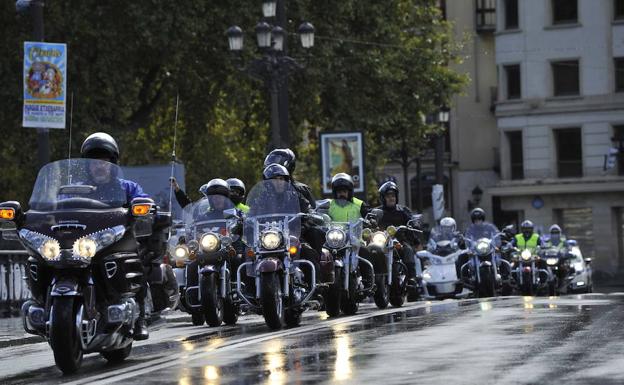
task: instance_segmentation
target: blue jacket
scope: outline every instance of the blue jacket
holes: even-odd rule
[[[119,178],[120,183],[122,187],[126,192],[127,202],[129,203],[135,198],[142,197],[147,198],[150,196],[145,193],[140,185],[136,182],[124,179]]]

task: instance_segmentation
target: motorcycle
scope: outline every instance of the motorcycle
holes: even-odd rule
[[[498,233],[494,233],[495,229],[491,226],[485,225],[475,225],[473,224],[466,233],[466,240],[469,246],[468,260],[460,268],[460,276],[464,286],[472,291],[478,297],[495,297],[502,287],[502,280],[499,270],[500,263],[507,263],[498,256],[496,246]]]
[[[365,263],[370,269],[370,277],[374,276],[373,265],[367,260],[359,256],[364,220],[360,218],[356,221],[350,222],[332,222],[327,231],[325,247],[332,254],[335,268],[335,278],[334,283],[330,284],[325,296],[325,303],[326,311],[329,316],[338,316],[341,310],[344,314],[350,315],[355,314],[359,307],[359,302],[373,294],[374,284],[372,280],[365,286],[361,270],[359,268],[359,263]]]
[[[161,260],[165,253],[165,233],[171,222],[169,213],[159,213],[153,201],[148,198],[135,198],[128,208],[126,193],[119,182],[123,172],[117,165],[96,159],[73,159],[54,162],[43,167],[39,172],[29,204],[31,210],[23,212],[20,203],[12,201],[0,204],[0,218],[15,223],[21,242],[30,253],[27,269],[27,278],[33,298],[22,306],[24,329],[29,333],[46,337],[53,352],[57,367],[64,373],[72,373],[79,370],[84,353],[98,352],[108,361],[121,362],[131,353],[135,325],[140,313],[137,297],[142,288],[141,281],[147,277],[149,288],[146,295],[146,308],[153,314],[176,306],[178,298],[177,289],[171,268]]]
[[[186,311],[191,314],[193,325],[201,325],[204,321],[210,326],[214,327],[219,326],[224,322],[229,325],[236,324],[241,311],[231,277],[232,267],[237,265],[238,254],[232,243],[237,240],[238,236],[231,235],[229,229],[236,224],[236,219],[226,219],[227,215],[235,217],[232,212],[236,212],[234,206],[230,199],[221,195],[211,195],[185,207],[183,215],[185,225],[184,238],[178,240],[173,253],[177,265],[184,265],[184,275],[179,278],[183,305]]]
[[[426,250],[420,251],[416,255],[421,259],[424,268],[423,273],[423,287],[425,299],[436,299],[455,298],[463,292],[463,286],[462,282],[458,277],[456,264],[458,259],[470,251],[466,249],[460,249],[456,240],[452,237],[438,237],[434,234],[430,239]]]
[[[553,281],[552,274],[544,262],[539,256],[539,250],[535,250],[525,249],[521,251],[516,249],[512,255],[512,269],[511,274],[513,279],[513,283],[516,289],[524,296],[533,296],[548,289],[551,284],[551,291]]]
[[[374,231],[369,228],[363,229],[362,238],[366,243],[366,258],[373,267],[375,284],[375,290],[373,296],[375,303],[379,309],[386,309],[389,303],[396,307],[400,307],[404,304],[407,294],[407,266],[403,263],[395,246],[395,237],[397,232],[397,228],[393,226],[389,226],[384,230],[378,229]],[[374,209],[367,215],[367,219],[377,223],[383,214],[381,210]]]
[[[251,208],[244,221],[243,228],[243,238],[248,249],[246,255],[251,261],[244,262],[237,268],[237,291],[239,298],[247,304],[251,310],[263,316],[268,327],[275,330],[288,326],[298,326],[301,321],[301,314],[308,308],[318,308],[321,304],[311,299],[316,289],[316,267],[310,260],[299,259],[302,245],[300,241],[302,220],[310,220],[309,214],[301,214],[298,195],[289,182],[275,179],[259,182],[248,194],[247,203]],[[308,277],[305,277],[300,265],[307,267]],[[243,283],[242,270],[246,271],[247,280]]]
[[[552,273],[552,289],[549,285],[549,295],[567,294],[580,291],[589,293],[593,292],[592,272],[590,264],[592,260],[591,258],[583,258],[575,240],[567,240],[565,248],[552,247],[541,250],[541,258],[545,260]]]

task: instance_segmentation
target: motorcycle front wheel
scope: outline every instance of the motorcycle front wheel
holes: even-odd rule
[[[478,288],[478,296],[481,298],[491,297],[495,296],[495,281],[491,267],[481,268],[480,275],[481,281]]]
[[[274,330],[278,330],[283,327],[285,319],[281,286],[279,275],[275,272],[270,273],[263,273],[261,277],[261,296],[262,312],[266,323],[268,327]]]
[[[403,264],[399,263],[395,263],[393,266],[393,276],[392,285],[390,289],[390,303],[395,307],[401,307],[405,303],[406,297],[405,282],[401,283],[400,278],[402,275],[407,277],[407,272]]]
[[[76,305],[75,298],[71,297],[55,297],[53,303],[51,313],[50,338],[49,342],[53,352],[56,365],[64,374],[68,374],[75,373],[80,367],[82,362],[83,356],[81,345],[76,327]]]
[[[349,278],[349,290],[341,290],[342,296],[340,306],[342,312],[346,315],[352,315],[356,314],[359,308],[359,304],[356,297],[357,293],[357,279],[356,274],[352,273]]]
[[[223,321],[223,308],[224,306],[223,299],[220,295],[218,281],[218,276],[213,273],[202,276],[200,284],[201,294],[201,302],[207,324],[212,327],[216,327],[221,325]]]
[[[379,309],[384,309],[388,307],[389,301],[389,288],[386,279],[385,275],[380,275],[375,277],[376,290],[374,295],[374,299],[375,303]]]
[[[328,316],[332,317],[336,317],[340,315],[341,299],[342,296],[341,293],[343,291],[342,287],[343,277],[342,273],[343,269],[341,268],[335,268],[335,276],[334,283],[329,285],[329,287],[325,295],[325,309]]]

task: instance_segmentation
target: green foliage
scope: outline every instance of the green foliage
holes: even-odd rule
[[[261,15],[260,3],[238,0],[219,0],[213,1],[181,0],[176,2],[153,0],[121,1],[69,0],[61,2],[47,2],[44,10],[46,41],[68,43],[68,91],[74,95],[72,149],[75,157],[83,139],[94,131],[106,131],[116,137],[122,149],[121,163],[130,165],[169,162],[173,145],[176,95],[180,99],[176,157],[187,165],[187,189],[191,192],[211,178],[238,176],[250,186],[259,178],[269,135],[268,95],[263,85],[238,72],[228,51],[224,31],[234,23],[246,30],[244,59],[256,57],[252,30]],[[320,194],[317,132],[337,130],[360,130],[365,132],[369,191],[373,190],[375,169],[385,160],[388,148],[405,135],[411,138],[410,146],[418,146],[424,134],[431,129],[420,122],[420,116],[436,109],[460,89],[464,80],[445,65],[456,59],[457,48],[450,38],[450,27],[441,20],[434,0],[387,0],[383,2],[368,0],[287,0],[289,20],[288,31],[294,32],[302,20],[312,21],[317,31],[316,45],[309,55],[302,52],[295,35],[289,37],[290,55],[307,64],[306,70],[293,74],[289,83],[291,139],[299,157],[297,176]],[[27,199],[36,173],[36,135],[34,130],[21,128],[22,42],[31,39],[32,22],[28,15],[16,15],[13,2],[1,2],[0,7],[0,47],[4,54],[0,58],[1,99],[0,118],[3,146],[0,150],[3,177],[0,183],[0,199]],[[52,160],[67,156],[68,130],[51,130]]]

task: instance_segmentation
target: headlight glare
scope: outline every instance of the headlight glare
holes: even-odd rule
[[[481,241],[477,243],[476,250],[479,255],[483,255],[488,254],[490,250],[490,246],[489,242],[485,241]]]
[[[73,252],[74,254],[84,258],[90,258],[94,257],[98,249],[98,245],[96,241],[89,237],[84,237],[79,239],[74,243],[73,248]]]
[[[340,229],[332,229],[327,232],[326,237],[327,245],[332,248],[338,248],[344,246],[345,244],[346,237],[345,232]]]
[[[530,250],[526,249],[524,250],[523,250],[521,254],[521,258],[524,260],[530,260],[532,256],[532,254]]]
[[[276,231],[267,231],[261,235],[261,242],[263,247],[268,250],[272,250],[276,249],[280,246],[281,242],[281,234]]]
[[[558,264],[558,258],[547,258],[546,263],[547,261],[547,265],[553,266]]]
[[[174,250],[174,256],[176,260],[183,260],[188,258],[190,254],[189,248],[184,245],[178,245]]]
[[[219,238],[216,234],[212,233],[207,233],[202,236],[200,240],[200,244],[203,250],[207,252],[213,252],[217,250],[219,248],[220,244]]]
[[[377,246],[381,247],[385,247],[387,243],[388,239],[386,235],[382,232],[377,232],[373,234],[372,239],[372,243]]]
[[[58,241],[53,239],[48,239],[50,240],[45,241],[39,250],[40,254],[47,259],[54,259],[59,257],[60,253],[60,245]]]

